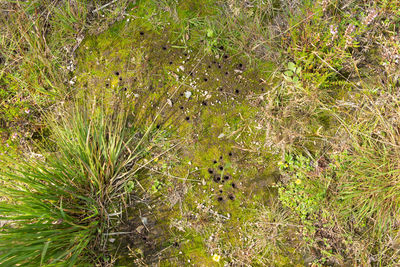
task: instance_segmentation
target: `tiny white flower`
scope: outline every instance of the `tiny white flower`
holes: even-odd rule
[[[220,255],[216,254],[215,253],[212,257],[213,261],[218,262],[220,261]]]

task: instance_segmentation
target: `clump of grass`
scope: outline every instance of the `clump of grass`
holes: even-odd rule
[[[337,182],[337,186],[334,200],[336,212],[332,211],[337,217],[337,223],[341,225],[345,233],[352,241],[353,253],[359,257],[361,263],[377,263],[387,266],[392,266],[396,261],[400,252],[396,245],[398,241],[398,228],[399,223],[398,216],[400,208],[400,196],[398,192],[400,184],[398,165],[399,152],[397,148],[365,136],[359,135],[351,148],[336,155],[335,164],[331,166],[330,174]]]
[[[348,216],[352,215],[358,224],[365,224],[366,220],[381,231],[390,228],[397,220],[395,214],[398,214],[400,210],[400,196],[399,192],[400,182],[400,172],[398,165],[399,151],[393,147],[388,146],[369,138],[362,138],[359,144],[357,144],[349,151],[341,154],[338,159],[338,164],[339,168],[336,174],[341,182],[340,189],[341,200],[343,200],[348,208],[342,211]]]
[[[125,112],[106,112],[102,109],[76,107],[71,116],[63,116],[60,123],[51,123],[52,127],[56,152],[44,153],[44,160],[38,159],[17,160],[13,162],[15,167],[1,173],[0,218],[4,225],[0,230],[0,264],[6,266],[18,264],[22,266],[75,266],[81,264],[105,263],[111,261],[106,244],[106,235],[102,235],[113,227],[108,215],[122,209],[122,196],[136,191],[131,189],[127,192],[127,183],[138,180],[135,172],[146,164],[137,164],[147,150],[145,143],[148,136],[138,139],[128,138],[127,134]]]

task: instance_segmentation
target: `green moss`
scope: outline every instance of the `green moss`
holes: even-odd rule
[[[276,164],[278,156],[262,146],[266,132],[258,128],[258,119],[261,115],[259,102],[254,101],[266,88],[259,79],[267,80],[273,69],[273,64],[267,63],[257,65],[222,52],[216,55],[202,54],[201,44],[190,41],[185,44],[170,42],[176,34],[166,29],[160,30],[149,22],[147,13],[140,7],[131,13],[138,18],[121,21],[108,31],[96,36],[88,37],[83,43],[78,53],[79,61],[77,73],[78,94],[92,94],[112,102],[115,95],[123,95],[134,107],[134,124],[141,127],[156,127],[167,132],[180,143],[179,150],[173,156],[169,155],[158,163],[170,176],[161,175],[155,178],[162,184],[157,189],[164,200],[171,203],[169,208],[160,212],[165,240],[180,240],[180,248],[169,247],[165,252],[174,258],[162,263],[166,266],[174,260],[185,262],[189,260],[194,264],[217,264],[211,260],[213,252],[221,255],[221,261],[234,261],[235,256],[229,255],[229,246],[246,245],[240,229],[242,225],[257,218],[257,213],[247,211],[250,206],[253,210],[256,203],[263,204],[276,194],[272,186],[276,180]],[[219,236],[215,249],[210,242],[210,236]],[[191,1],[184,5],[182,12],[196,3]],[[176,221],[181,222],[180,231],[176,227]],[[251,255],[256,258],[262,255]]]

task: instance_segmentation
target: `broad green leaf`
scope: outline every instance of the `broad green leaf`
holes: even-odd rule
[[[293,76],[293,72],[291,71],[285,71],[284,74],[289,77]]]
[[[296,68],[295,64],[293,62],[289,62],[288,65],[288,69],[294,72],[295,72]]]

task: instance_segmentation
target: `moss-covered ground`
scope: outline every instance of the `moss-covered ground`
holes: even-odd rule
[[[262,112],[264,96],[274,84],[272,73],[274,69],[273,63],[258,64],[228,53],[222,45],[214,55],[205,55],[200,42],[171,43],[172,35],[170,28],[157,31],[153,25],[134,11],[128,18],[112,26],[107,32],[86,38],[78,51],[78,63],[75,75],[77,94],[95,94],[112,100],[114,94],[122,96],[132,104],[136,123],[170,133],[178,147],[174,154],[159,155],[155,168],[159,170],[152,178],[162,202],[168,208],[159,215],[170,228],[165,230],[165,242],[172,244],[163,250],[163,254],[176,258],[180,262],[187,262],[196,265],[213,265],[212,255],[217,254],[224,258],[240,253],[251,242],[242,228],[259,216],[255,210],[260,206],[267,206],[276,201],[277,191],[274,187],[279,175],[277,165],[280,155],[273,144],[268,145],[268,134],[262,126],[263,116]],[[290,245],[272,253],[271,264],[280,265],[301,261]],[[153,236],[151,228],[146,235]],[[248,261],[257,263],[257,257]],[[120,256],[128,260],[129,256]]]

